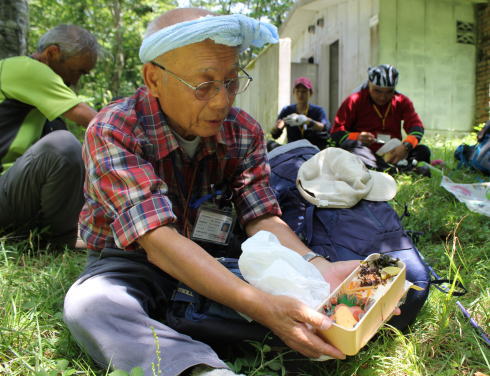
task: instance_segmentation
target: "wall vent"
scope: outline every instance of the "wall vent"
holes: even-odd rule
[[[475,45],[475,27],[474,23],[461,21],[457,21],[456,23],[457,39],[457,43]]]

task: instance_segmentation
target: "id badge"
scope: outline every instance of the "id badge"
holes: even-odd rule
[[[387,134],[378,133],[377,135],[377,139],[383,143],[384,143],[388,142],[391,138],[391,135]]]
[[[191,239],[194,240],[209,242],[221,245],[228,245],[235,221],[235,216],[231,210],[222,210],[212,207],[201,207],[197,214],[197,219],[191,235]]]

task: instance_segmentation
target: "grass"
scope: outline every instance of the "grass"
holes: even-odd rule
[[[376,338],[357,355],[342,361],[334,360],[322,363],[306,361],[293,352],[276,353],[267,346],[255,343],[237,357],[227,359],[235,371],[255,376],[266,375],[355,375],[359,376],[396,375],[420,376],[424,375],[455,376],[483,374],[490,374],[490,351],[457,307],[456,300],[460,301],[484,330],[489,334],[490,322],[489,256],[490,246],[490,218],[470,211],[439,185],[440,179],[407,174],[398,176],[399,192],[393,205],[400,215],[407,204],[411,215],[403,220],[407,229],[422,232],[417,247],[440,276],[459,279],[469,291],[465,296],[457,298],[444,294],[432,288],[429,298],[413,326],[404,334],[385,326]],[[64,294],[83,268],[85,253],[72,251],[58,252],[48,249],[39,249],[35,236],[25,241],[16,241],[7,235],[0,239],[0,375],[18,376],[37,375],[42,376],[71,375],[109,375],[110,371],[98,369],[90,359],[79,350],[62,321],[62,306]],[[428,142],[434,153],[434,159],[446,160],[445,173],[454,181],[468,183],[489,178],[467,170],[456,170],[452,155],[455,148],[463,140],[432,137]],[[468,137],[465,141],[469,143],[475,142]]]

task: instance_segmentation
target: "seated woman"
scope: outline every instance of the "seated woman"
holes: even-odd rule
[[[306,77],[298,77],[294,83],[293,94],[296,99],[296,104],[292,104],[285,107],[281,110],[275,125],[271,132],[271,136],[275,139],[279,138],[286,127],[288,143],[302,139],[306,139],[321,149],[326,148],[326,142],[329,136],[330,126],[326,112],[322,107],[308,103],[313,93],[313,86],[310,80]]]

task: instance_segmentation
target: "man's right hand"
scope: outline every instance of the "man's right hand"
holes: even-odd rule
[[[328,355],[338,359],[345,359],[345,355],[339,350],[325,341],[315,333],[315,329],[326,329],[330,327],[332,322],[327,316],[309,307],[298,300],[290,297],[279,295],[269,295],[266,305],[266,317],[260,322],[271,329],[287,346],[296,351],[309,358],[316,359],[323,355]]]
[[[97,112],[86,103],[82,102],[65,112],[62,116],[86,128],[90,122],[97,113]]]
[[[358,138],[358,142],[359,141],[364,145],[368,146],[372,144],[375,140],[375,136],[372,133],[368,132],[361,132]]]

